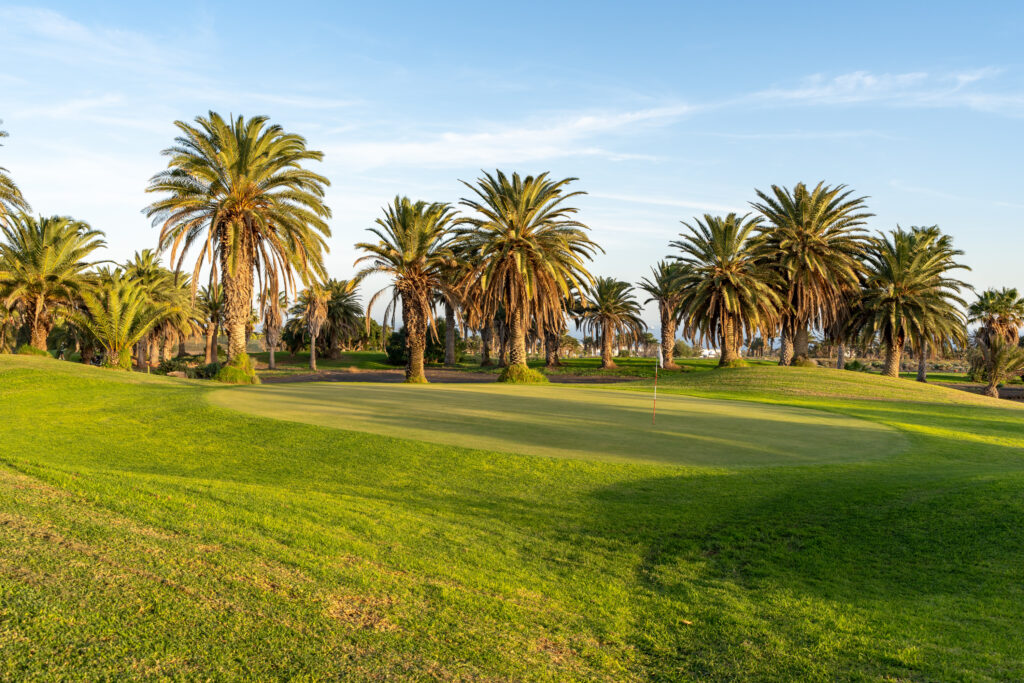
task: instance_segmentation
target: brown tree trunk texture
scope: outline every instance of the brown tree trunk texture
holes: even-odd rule
[[[901,355],[903,343],[894,343],[889,345],[886,350],[884,365],[882,374],[889,377],[898,378],[899,374]]]
[[[47,343],[48,331],[45,325],[41,321],[35,320],[33,323],[31,330],[30,344],[33,348],[44,351],[47,351]]]
[[[736,336],[734,323],[732,319],[724,315],[720,323],[721,328],[720,339],[721,351],[719,365],[720,367],[740,358],[736,345]]]
[[[406,382],[422,383],[426,382],[424,370],[424,354],[426,343],[426,323],[423,317],[421,307],[414,302],[407,301],[411,297],[403,296],[403,318],[407,333],[406,337],[407,351]]]
[[[612,359],[613,343],[614,334],[607,324],[602,331],[602,368],[609,369],[617,367]]]
[[[164,339],[161,355],[161,362],[169,360],[173,357],[174,343],[173,335],[167,334]]]
[[[527,365],[526,328],[526,323],[523,310],[518,310],[513,313],[510,323],[509,339],[509,365]]]
[[[844,369],[845,365],[845,343],[839,342],[837,346],[837,356],[836,369]]]
[[[509,335],[506,325],[499,334],[499,366],[504,367],[508,366],[508,357]]]
[[[316,329],[315,333],[311,333],[310,351],[309,362],[309,367],[311,371],[315,372],[317,371],[316,358],[317,339],[320,331]]]
[[[787,323],[783,323],[780,339],[780,344],[779,361],[778,365],[785,366],[791,365],[794,357],[794,347],[792,335]]]
[[[80,359],[83,364],[91,365],[92,361],[95,356],[95,348],[90,344],[81,347],[80,355]]]
[[[137,369],[142,369],[145,364],[145,356],[146,342],[144,338],[134,345],[134,355],[135,365]]]
[[[1000,398],[998,387],[998,382],[992,382],[991,379],[984,392],[985,395],[994,398]]]
[[[217,325],[213,323],[208,323],[206,327],[206,341],[205,360],[206,364],[216,363],[218,359],[217,344],[217,337],[216,333],[217,329]]]
[[[275,354],[276,348],[280,341],[280,330],[267,330],[268,369],[272,370],[276,369],[276,365]]]
[[[544,335],[545,351],[545,360],[547,368],[555,368],[561,366],[559,354],[560,335],[556,332],[550,330],[546,330]]]
[[[253,269],[248,240],[243,237],[238,246],[242,253],[238,260],[236,273],[232,274],[229,267],[227,249],[221,249],[221,277],[223,285],[225,327],[228,338],[228,346],[227,353],[229,361],[238,355],[246,353],[246,330],[252,307],[253,285]]]
[[[179,339],[177,352],[176,357],[181,358],[187,355],[186,346],[186,337],[182,334]]]
[[[149,362],[147,365],[147,372],[153,367],[159,365],[160,344],[157,335],[155,334],[149,338],[149,354],[148,352]]]
[[[923,383],[927,383],[927,365],[928,347],[927,342],[920,342],[918,353],[918,363],[916,380]]]
[[[455,310],[447,301],[444,306],[445,310],[445,356],[444,361],[446,365],[454,365],[456,362],[456,340],[455,317]]]
[[[800,358],[809,358],[809,333],[806,324],[799,324],[793,336],[793,359]]]
[[[493,365],[493,361],[491,358],[491,346],[493,335],[493,325],[489,322],[480,329],[481,343],[481,367],[487,367]]]
[[[672,317],[670,312],[662,311],[661,318],[661,348],[663,359],[664,369],[673,370],[680,368],[674,361],[676,322]]]

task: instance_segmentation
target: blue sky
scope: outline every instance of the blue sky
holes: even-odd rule
[[[871,198],[872,229],[938,224],[953,235],[975,271],[966,278],[979,287],[1024,284],[1021,262],[1024,204],[1024,3],[859,3],[855,4],[681,3],[190,3],[59,3],[0,6],[0,117],[11,136],[0,150],[0,165],[8,168],[37,212],[74,215],[107,232],[112,259],[155,244],[155,231],[143,216],[146,180],[165,163],[159,153],[174,137],[172,122],[207,112],[266,114],[327,154],[320,170],[333,181],[328,198],[334,212],[328,269],[338,278],[352,274],[353,247],[393,195],[454,202],[467,193],[457,181],[474,179],[482,168],[580,177],[582,218],[608,253],[596,260],[592,272],[635,281],[666,251],[684,219],[706,212],[746,211],[754,189],[800,181],[842,183]]]

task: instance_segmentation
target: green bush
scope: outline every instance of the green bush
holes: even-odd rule
[[[189,362],[184,358],[170,358],[162,361],[153,371],[155,374],[166,375],[171,372],[184,372],[187,374],[190,369]]]
[[[509,365],[503,370],[498,379],[499,382],[522,384],[543,384],[548,383],[547,377],[539,371],[531,369],[524,365]]]
[[[214,362],[208,364],[202,365],[192,368],[187,369],[186,373],[189,378],[196,379],[214,379],[223,366],[222,363]]]
[[[255,372],[255,368],[251,359],[248,355],[243,353],[238,355],[221,368],[216,374],[214,379],[219,382],[231,384],[259,384],[260,381]]]
[[[33,355],[37,356],[52,357],[48,351],[38,349],[28,344],[24,344],[17,348],[15,353],[19,355]]]
[[[444,320],[436,322],[436,339],[431,331],[427,331],[427,341],[424,353],[424,363],[429,364],[443,364],[445,356],[445,342],[446,324]],[[388,364],[396,366],[406,366],[408,359],[406,341],[406,332],[405,327],[389,335],[385,348]],[[460,336],[456,336],[456,363],[460,362],[466,355],[467,344]]]
[[[691,358],[698,355],[693,346],[682,340],[676,340],[674,348],[674,356],[680,358]]]
[[[851,360],[844,364],[844,370],[863,372],[869,372],[870,370],[869,366],[866,365],[857,360]]]

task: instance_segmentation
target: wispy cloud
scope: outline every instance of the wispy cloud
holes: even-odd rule
[[[449,132],[425,136],[420,140],[339,142],[326,147],[325,152],[345,165],[362,168],[395,165],[418,165],[437,167],[515,163],[576,156],[597,156],[616,161],[635,159],[654,159],[649,155],[639,155],[606,149],[595,141],[597,137],[616,134],[639,126],[667,125],[694,111],[692,105],[676,104],[667,106],[621,112],[577,115],[531,126],[507,127],[496,125],[492,129],[469,132]]]
[[[591,192],[589,196],[600,199],[657,206],[674,207],[713,212],[742,212],[747,209],[723,204],[711,203],[704,201],[681,198],[653,197],[652,196],[597,192]]]

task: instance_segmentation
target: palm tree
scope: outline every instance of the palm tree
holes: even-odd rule
[[[283,325],[283,313],[287,309],[288,301],[286,293],[279,290],[278,283],[272,279],[261,292],[259,302],[262,316],[266,347],[268,351],[268,368],[272,370],[276,369],[275,351],[280,342]]]
[[[310,336],[310,349],[309,366],[312,371],[317,371],[316,360],[316,346],[321,329],[327,319],[327,311],[330,298],[330,292],[322,286],[314,283],[299,294],[295,310],[300,314]]]
[[[100,272],[100,286],[81,290],[81,298],[85,311],[71,313],[69,317],[73,324],[87,331],[106,352],[106,366],[128,370],[131,360],[130,349],[157,324],[164,310],[151,305],[147,292],[142,284],[126,276],[119,270]]]
[[[199,289],[197,300],[197,305],[205,330],[205,364],[218,363],[218,346],[217,341],[223,318],[224,300],[223,289],[218,283],[213,283]]]
[[[9,223],[17,213],[26,213],[31,210],[19,189],[7,172],[6,168],[0,167],[0,224]],[[8,137],[8,133],[0,129],[0,139]]]
[[[970,322],[981,323],[980,338],[985,342],[999,336],[1015,344],[1024,325],[1024,297],[1019,296],[1017,288],[1004,288],[998,290],[989,289],[981,293],[976,301],[972,303],[968,309],[968,318]]]
[[[954,248],[951,236],[943,234],[937,225],[928,227],[911,227],[910,233],[916,244],[916,249],[928,252],[929,258],[939,264],[944,264],[940,274],[944,276],[954,270],[971,270],[968,266],[958,263],[955,258],[964,254],[962,250]],[[953,335],[947,334],[947,326],[941,325],[932,330],[928,325],[929,320],[925,319],[926,326],[921,337],[913,341],[918,355],[917,382],[927,382],[927,359],[931,348],[947,348],[954,344],[966,342],[965,330],[961,324],[952,327]],[[948,278],[947,284],[957,290],[971,287],[965,283]]]
[[[702,344],[709,339],[721,348],[719,366],[725,366],[741,358],[739,352],[745,333],[748,338],[777,328],[783,301],[778,292],[778,274],[768,266],[752,235],[760,220],[731,213],[724,218],[705,214],[704,219],[694,218],[694,225],[683,222],[690,234],[681,233],[682,239],[669,244],[683,253],[678,259],[684,269],[679,281],[682,294],[679,304],[685,337],[699,339]]]
[[[683,295],[680,284],[683,268],[679,263],[661,260],[651,269],[652,279],[644,278],[639,282],[639,287],[651,296],[643,303],[657,302],[661,327],[661,346],[664,365],[665,369],[676,369],[680,367],[674,363],[675,336],[679,320],[679,305]]]
[[[229,360],[246,352],[246,324],[251,314],[255,271],[294,289],[293,271],[305,279],[326,278],[322,259],[330,232],[326,220],[331,214],[323,200],[327,179],[303,167],[304,162],[322,160],[323,153],[307,149],[305,139],[268,123],[266,117],[224,119],[212,111],[208,117],[197,117],[194,125],[175,121],[181,134],[163,154],[170,158],[168,169],[153,176],[146,191],[165,195],[145,209],[147,214],[160,228],[159,249],[170,249],[175,269],[179,269],[191,246],[200,245],[192,278],[195,283],[204,262],[218,260],[224,295],[224,323],[227,331]]]
[[[852,327],[869,339],[879,338],[885,352],[883,376],[898,377],[901,356],[905,343],[953,339],[964,341],[966,337],[963,316],[959,309],[967,304],[957,295],[964,284],[947,276],[950,266],[947,256],[922,246],[923,235],[897,228],[887,235],[881,234],[870,242],[871,246],[865,254],[866,276],[861,300],[851,317]]]
[[[862,226],[872,214],[866,211],[866,197],[851,198],[852,191],[841,185],[830,187],[821,182],[811,191],[801,182],[792,189],[772,185],[771,194],[756,190],[761,201],[750,205],[768,221],[759,227],[761,249],[778,274],[785,306],[782,327],[784,338],[780,364],[790,364],[794,358],[808,354],[809,326],[826,327],[840,316],[844,293],[859,288],[859,259],[865,245]]]
[[[602,368],[613,368],[617,366],[612,359],[613,343],[616,337],[634,339],[645,331],[646,326],[640,317],[641,309],[630,284],[610,277],[598,277],[592,286],[587,288],[583,303],[577,315],[578,325],[585,334],[594,334],[602,339]]]
[[[93,264],[85,260],[91,253],[105,244],[100,231],[91,229],[86,223],[66,217],[34,218],[22,212],[8,225],[0,225],[3,240],[0,244],[0,296],[7,307],[17,307],[31,331],[30,342],[32,347],[45,351],[48,334],[58,314],[73,307],[83,289],[88,285],[90,275],[86,272]]]
[[[356,282],[352,280],[340,280],[330,279],[325,286],[328,296],[326,317],[322,331],[326,337],[329,355],[332,359],[337,358],[342,342],[359,334],[360,327],[365,324],[365,317],[356,292]]]
[[[978,345],[983,358],[988,384],[984,394],[994,398],[999,398],[998,386],[1012,377],[1024,371],[1024,349],[1000,335],[995,335]]]
[[[453,256],[448,244],[454,211],[448,204],[440,203],[413,202],[406,197],[396,196],[392,205],[384,207],[384,217],[376,220],[377,228],[368,228],[379,240],[375,243],[357,243],[356,248],[368,252],[355,263],[369,262],[355,277],[356,282],[373,273],[386,274],[392,278],[392,284],[374,294],[366,307],[367,321],[376,299],[390,289],[392,297],[384,313],[385,325],[390,317],[393,328],[399,303],[406,332],[407,355],[406,382],[426,383],[423,366],[427,330],[435,328],[431,303],[436,294],[445,290],[448,282],[447,271],[453,264]]]
[[[510,177],[499,171],[494,175],[487,173],[474,184],[462,183],[476,194],[476,199],[463,198],[460,203],[478,214],[458,221],[466,228],[460,230],[458,242],[476,257],[474,275],[466,280],[466,288],[480,290],[481,307],[487,315],[495,315],[503,306],[510,337],[509,365],[503,373],[503,379],[508,380],[527,373],[526,335],[532,324],[540,331],[556,325],[564,314],[564,302],[574,290],[581,291],[594,282],[585,265],[600,248],[586,234],[587,226],[572,217],[579,211],[564,202],[584,193],[563,191],[575,178],[550,180],[547,173],[521,178],[517,172]]]

